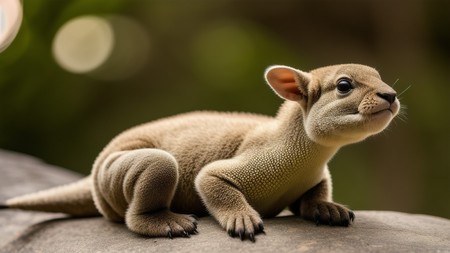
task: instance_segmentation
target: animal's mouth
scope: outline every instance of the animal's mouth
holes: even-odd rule
[[[362,104],[361,104],[356,108],[352,108],[354,114],[358,114],[369,118],[377,116],[378,117],[386,116],[384,117],[390,116],[392,117],[396,115],[399,109],[399,102],[389,103],[385,102],[387,103],[380,103],[372,105]]]
[[[390,112],[390,114],[393,114],[393,110],[392,112],[391,108],[386,108],[388,109],[384,109],[374,112],[370,113],[370,115],[375,115],[373,116],[386,112]]]
[[[362,112],[358,110],[354,111],[348,114],[353,115],[357,115],[359,114],[363,116],[376,116],[380,114],[382,114],[386,112],[389,112],[391,115],[394,114],[393,110],[390,108],[385,108],[387,109],[383,109],[373,112]]]

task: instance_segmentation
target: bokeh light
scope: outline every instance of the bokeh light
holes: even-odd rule
[[[106,17],[106,19],[112,29],[114,37],[114,46],[109,57],[106,62],[94,71],[93,71],[91,75],[103,80],[122,80],[132,76],[142,69],[144,65],[147,61],[149,56],[150,40],[147,30],[136,20],[125,16],[114,15]]]
[[[140,24],[129,18],[121,16],[109,16],[105,17],[95,16],[81,16],[69,21],[58,30],[53,42],[53,54],[56,61],[61,67],[67,71],[78,74],[88,74],[99,79],[110,80],[116,80],[126,78],[140,69],[147,58],[149,45],[148,37],[145,31]]]
[[[53,52],[55,59],[61,67],[70,72],[77,73],[88,73],[105,63],[112,51],[114,43],[114,37],[112,28],[108,22],[103,18],[92,16],[84,16],[72,20],[68,22],[60,28],[55,37],[53,44]]]
[[[20,26],[22,22],[22,6],[20,0],[0,0],[0,52],[4,51],[12,42],[16,36],[19,30]]]

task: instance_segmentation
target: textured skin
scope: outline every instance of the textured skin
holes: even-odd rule
[[[86,178],[71,184],[61,186],[38,192],[16,197],[6,201],[6,206],[28,210],[52,212],[61,212],[70,214],[78,217],[99,215],[99,213],[92,200],[91,181],[91,177]]]
[[[317,223],[347,226],[354,220],[354,214],[344,206],[332,202],[331,178],[326,164],[341,146],[360,141],[383,130],[397,114],[400,106],[394,90],[382,82],[377,71],[367,66],[349,64],[324,67],[307,73],[285,66],[273,66],[266,71],[266,80],[277,94],[287,100],[281,107],[276,117],[241,113],[196,112],[163,119],[138,126],[124,132],[112,140],[99,155],[94,164],[92,174],[77,191],[85,193],[82,198],[86,210],[92,211],[93,199],[96,207],[103,216],[112,221],[125,222],[129,229],[137,233],[150,236],[188,236],[196,233],[196,220],[190,213],[200,215],[211,214],[230,235],[255,241],[255,234],[264,231],[262,217],[272,217],[288,206],[294,213]],[[38,210],[71,212],[56,200],[67,198],[67,194],[48,191],[39,194],[38,198],[32,195],[8,200],[6,204],[11,207]],[[352,85],[350,90],[341,93],[336,87],[342,78],[349,79]],[[76,193],[77,189],[72,187],[69,192]],[[45,207],[35,204],[45,202]],[[74,203],[81,202],[75,198]]]

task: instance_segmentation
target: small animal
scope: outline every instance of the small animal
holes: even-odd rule
[[[361,141],[384,130],[399,112],[400,104],[393,89],[381,80],[379,73],[371,67],[355,64],[345,64],[323,67],[307,72],[280,65],[269,67],[265,73],[265,79],[276,94],[285,100],[275,117],[244,113],[196,112],[165,118],[131,128],[115,137],[98,156],[93,165],[92,173],[80,181],[67,185],[6,200],[2,208],[11,208],[65,213],[75,216],[103,215],[109,221],[124,222],[132,232],[151,237],[187,237],[197,233],[197,216],[211,214],[230,236],[255,241],[255,235],[264,231],[262,218],[274,217],[287,207],[296,215],[320,224],[347,226],[353,222],[356,215],[346,207],[332,201],[332,189],[330,173],[327,164],[341,147]]]

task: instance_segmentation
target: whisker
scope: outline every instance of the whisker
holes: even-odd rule
[[[394,88],[396,84],[399,80],[399,78],[395,79],[397,80],[392,84],[393,89]]]
[[[402,122],[406,122],[407,120],[407,107],[406,105],[402,105],[399,112],[396,117],[395,119],[398,119],[402,121]]]
[[[407,122],[407,118],[406,115],[397,115],[396,119],[397,119],[405,123]],[[394,122],[396,122],[395,119]]]
[[[410,85],[405,89],[398,95],[396,96],[399,97],[403,94],[408,90],[410,89],[412,85]]]

